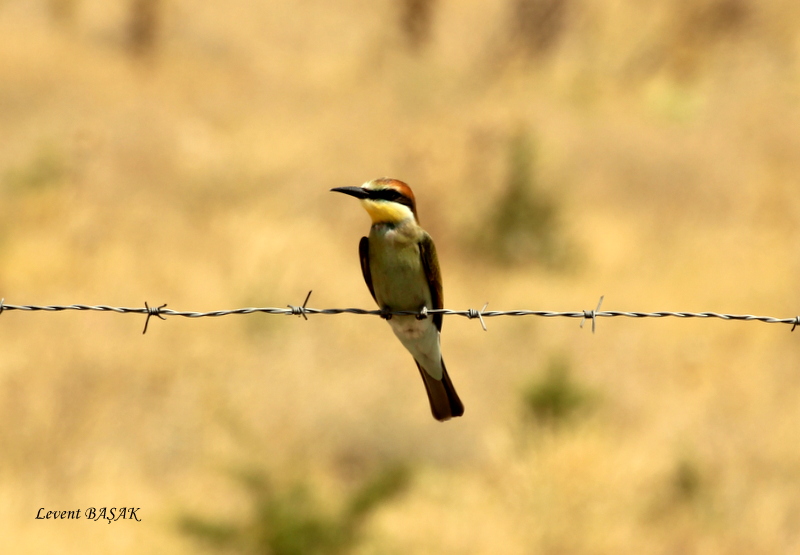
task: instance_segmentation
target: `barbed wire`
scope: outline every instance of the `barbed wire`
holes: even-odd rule
[[[757,321],[767,323],[792,324],[791,332],[800,324],[800,315],[789,318],[707,312],[683,312],[661,311],[655,312],[599,311],[604,298],[602,295],[595,310],[565,311],[525,310],[487,311],[488,302],[479,310],[474,309],[460,310],[424,308],[420,311],[388,311],[353,308],[333,308],[321,309],[306,307],[312,292],[310,290],[301,306],[289,305],[285,308],[265,307],[250,307],[228,310],[221,310],[205,312],[181,311],[166,308],[167,304],[150,307],[146,301],[144,307],[115,307],[104,305],[84,305],[80,304],[39,306],[35,305],[15,305],[5,304],[5,299],[0,299],[0,316],[5,311],[42,311],[53,312],[75,310],[138,314],[146,314],[146,320],[142,334],[146,333],[150,319],[153,315],[164,321],[166,316],[177,316],[191,318],[214,317],[251,314],[257,313],[301,316],[307,320],[307,315],[323,314],[330,315],[344,314],[375,315],[388,319],[396,315],[413,315],[420,319],[436,314],[463,316],[469,319],[478,319],[484,331],[488,331],[484,318],[507,316],[525,316],[581,318],[581,329],[588,318],[592,321],[592,333],[595,333],[596,318],[620,317],[635,318],[663,318],[667,317],[708,319],[713,318],[731,321]]]

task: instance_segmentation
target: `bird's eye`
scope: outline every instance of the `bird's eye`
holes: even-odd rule
[[[399,192],[393,189],[384,189],[378,191],[376,197],[382,200],[393,201],[397,201],[402,198],[403,195]]]

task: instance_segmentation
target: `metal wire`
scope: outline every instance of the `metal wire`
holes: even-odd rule
[[[115,307],[104,305],[50,305],[46,306],[5,304],[4,299],[0,299],[0,316],[5,311],[41,311],[54,312],[71,310],[142,314],[147,316],[143,333],[146,332],[150,317],[155,316],[163,320],[165,316],[177,316],[190,318],[217,317],[237,314],[241,315],[257,313],[301,316],[307,320],[307,315],[323,314],[330,315],[344,314],[375,315],[388,318],[394,315],[412,315],[423,318],[433,314],[454,315],[479,320],[483,329],[487,330],[484,318],[507,316],[525,316],[581,318],[581,328],[586,319],[592,319],[592,332],[595,332],[595,322],[597,318],[623,317],[632,318],[713,318],[731,321],[756,321],[769,323],[792,324],[791,332],[800,324],[800,316],[788,318],[708,312],[673,312],[669,311],[649,312],[599,311],[603,296],[594,310],[567,311],[526,310],[486,311],[487,304],[480,310],[425,309],[421,311],[395,311],[391,312],[356,308],[335,308],[319,309],[306,306],[311,294],[310,290],[302,306],[287,305],[287,308],[252,307],[205,312],[179,311],[166,308],[166,304],[156,307],[151,307],[145,302],[145,307]]]

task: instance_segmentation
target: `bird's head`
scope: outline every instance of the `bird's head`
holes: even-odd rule
[[[380,178],[365,183],[359,187],[339,187],[330,190],[353,196],[359,199],[371,218],[373,223],[385,223],[396,224],[409,219],[417,222],[416,205],[413,193],[408,185],[401,181],[389,178]]]

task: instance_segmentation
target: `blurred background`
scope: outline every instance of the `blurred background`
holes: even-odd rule
[[[356,255],[370,220],[355,201],[327,191],[388,175],[408,182],[416,193],[421,223],[437,241],[448,308],[592,310],[604,294],[604,309],[713,311],[791,317],[800,312],[800,193],[800,4],[792,0],[391,0],[191,2],[187,0],[0,0],[0,295],[10,304],[159,305],[182,311],[297,304],[313,289],[309,307],[373,307]],[[382,321],[367,316],[230,316],[218,318],[153,320],[143,337],[144,317],[97,313],[13,313],[0,315],[0,550],[6,553],[336,553],[680,554],[800,553],[800,337],[784,325],[712,320],[600,319],[595,335],[572,319],[493,318],[484,333],[476,321],[447,316],[442,337],[448,368],[467,409],[464,418],[442,424],[432,419],[414,362]],[[35,521],[39,511],[136,506],[142,522]]]

